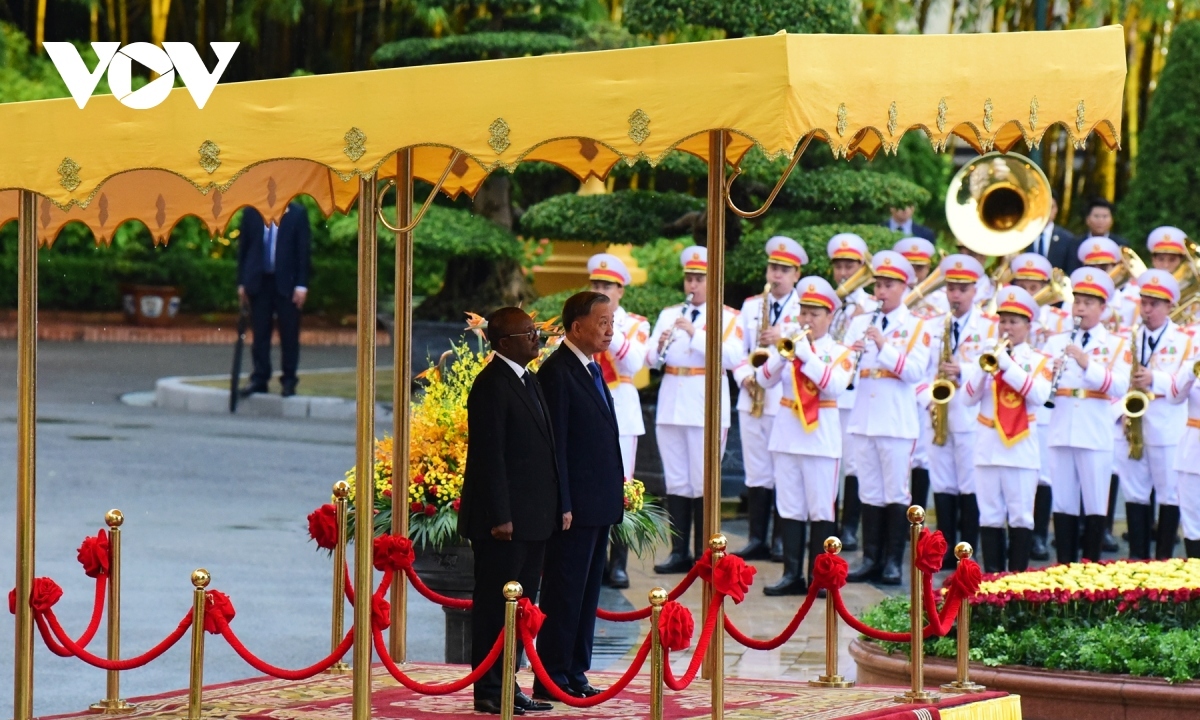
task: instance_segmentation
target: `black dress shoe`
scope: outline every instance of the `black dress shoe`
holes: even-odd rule
[[[605,586],[616,589],[628,589],[630,586],[629,578],[625,570],[619,569],[615,569],[607,576]]]
[[[533,695],[533,699],[551,702],[557,701],[547,690],[540,686],[535,686]],[[568,687],[558,687],[562,693],[574,698],[581,699],[588,696],[581,694],[578,690]]]
[[[296,395],[296,390],[294,385],[292,386],[284,386],[281,390],[281,396],[286,398]]]
[[[264,394],[268,392],[268,388],[266,386],[256,385],[247,385],[239,389],[239,396],[242,398],[247,398],[254,394]]]
[[[514,697],[514,706],[516,710],[520,710],[524,712],[540,712],[553,710],[553,706],[548,702],[542,702],[530,697],[523,692],[517,692]]]
[[[494,698],[474,699],[474,711],[480,713],[499,715],[501,714],[501,708],[500,701]],[[526,711],[520,707],[513,707],[513,715],[523,715]]]
[[[585,684],[581,686],[571,688],[570,692],[578,697],[587,698],[593,697],[602,693],[602,691],[588,684]]]

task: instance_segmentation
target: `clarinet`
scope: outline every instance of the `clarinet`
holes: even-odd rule
[[[1065,353],[1065,348],[1061,363],[1053,378],[1051,388],[1050,395],[1044,406],[1048,408],[1055,408],[1055,403],[1054,398],[1059,386],[1060,382],[1066,362]],[[1081,326],[1082,318],[1075,316],[1073,324],[1073,328],[1068,346],[1075,344],[1077,334]]]
[[[864,348],[860,350],[856,354],[850,382],[847,389],[853,389],[855,386],[855,378],[857,377],[861,360],[865,352],[865,336],[863,338]],[[881,305],[878,305],[874,311],[871,317],[868,327],[873,327],[881,315]]]
[[[670,337],[658,357],[653,369],[660,370],[666,365],[666,357],[671,347],[674,343],[678,336],[678,330],[673,329]],[[680,317],[685,317],[687,309],[691,304],[694,297],[694,293],[688,293],[681,308]]]

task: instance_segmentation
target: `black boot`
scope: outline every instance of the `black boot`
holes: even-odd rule
[[[770,561],[780,563],[784,562],[784,543],[781,528],[782,519],[777,509],[773,509],[773,523],[772,538],[770,550]],[[774,508],[774,501],[771,506]]]
[[[1008,572],[1025,572],[1029,566],[1030,555],[1034,534],[1033,530],[1026,528],[1008,528]]]
[[[884,508],[879,506],[861,505],[862,529],[862,557],[858,565],[850,570],[847,578],[848,582],[864,582],[877,580],[883,568]]]
[[[942,570],[954,570],[958,562],[953,552],[957,539],[957,523],[959,500],[959,495],[944,493],[934,493],[934,499],[937,525],[936,529],[941,532],[947,542],[947,550],[943,560]]]
[[[1084,520],[1084,532],[1082,546],[1082,558],[1098,563],[1102,558],[1104,534],[1107,520],[1105,515],[1085,515]]]
[[[1034,511],[1034,525],[1030,555],[1032,559],[1041,561],[1048,560],[1050,556],[1049,549],[1049,527],[1052,510],[1052,492],[1050,486],[1039,485],[1036,489]]]
[[[977,496],[972,493],[959,495],[959,541],[969,543],[973,548],[978,547],[980,526]],[[949,549],[953,550],[952,545]]]
[[[657,574],[676,574],[687,573],[692,567],[695,561],[688,551],[688,545],[692,531],[692,499],[680,496],[668,495],[666,499],[666,506],[670,522],[672,537],[672,551],[666,561],[653,567]]]
[[[783,575],[779,582],[764,588],[764,595],[769,596],[802,595],[808,592],[804,574],[804,552],[806,524],[802,521],[789,520],[780,518],[777,522],[779,526],[784,550]]]
[[[1110,478],[1110,487],[1108,499],[1105,528],[1102,535],[1102,552],[1114,553],[1119,551],[1119,545],[1112,533],[1113,528],[1119,483],[1119,477],[1114,473]]]
[[[1161,504],[1159,508],[1159,519],[1156,546],[1156,559],[1163,560],[1173,557],[1178,538],[1178,530],[1180,522],[1180,506]]]
[[[841,525],[839,531],[839,536],[842,541],[844,551],[853,551],[859,549],[858,530],[862,506],[858,492],[858,477],[853,475],[846,475],[845,480],[842,506]]]
[[[1200,558],[1200,540],[1191,540],[1185,538],[1184,542],[1186,558]]]
[[[1080,523],[1080,516],[1054,512],[1053,517],[1055,539],[1056,557],[1058,564],[1066,564],[1076,562],[1078,558],[1078,543]]]
[[[749,487],[747,491],[748,517],[748,541],[745,547],[733,553],[744,560],[764,560],[770,558],[770,549],[767,543],[768,526],[773,508],[770,502],[771,491],[767,488]]]
[[[619,542],[610,541],[609,554],[605,577],[605,586],[617,589],[627,589],[630,585],[629,578],[626,571],[628,552],[628,547]]]
[[[1129,559],[1134,560],[1144,560],[1150,558],[1150,539],[1151,509],[1149,505],[1138,503],[1126,502],[1127,532],[1129,547]]]
[[[1004,528],[985,527],[981,528],[983,568],[985,572],[990,573],[1004,572],[1006,568],[1006,541]]]
[[[928,470],[924,468],[912,468],[910,475],[911,487],[912,504],[917,505],[923,508],[927,508],[928,497],[930,486],[930,475]]]
[[[807,576],[811,585],[813,574],[813,570],[816,557],[824,553],[824,546],[825,540],[836,535],[837,523],[830,521],[815,521],[810,523],[809,553],[807,567]],[[820,590],[818,597],[825,597],[825,590]]]
[[[705,535],[704,522],[704,498],[696,498],[691,500],[692,506],[693,527],[694,535],[694,557],[699,559],[709,547],[709,538]]]
[[[910,524],[907,518],[907,506],[900,504],[888,504],[885,509],[885,536],[884,567],[880,576],[879,583],[883,585],[901,585],[905,564],[907,540],[910,534]]]

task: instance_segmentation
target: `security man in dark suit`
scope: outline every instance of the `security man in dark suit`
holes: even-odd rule
[[[605,567],[605,558],[610,526],[622,522],[624,510],[624,470],[613,398],[594,357],[606,351],[612,341],[615,306],[601,293],[587,291],[571,296],[563,306],[562,321],[567,334],[563,342],[537,372],[547,398],[555,438],[560,477],[559,487],[562,522],[547,548],[541,607],[547,616],[538,638],[537,650],[553,682],[570,696],[584,698],[599,694],[585,676],[590,667],[597,609]],[[535,683],[534,699],[550,699],[546,689]]]
[[[891,208],[889,220],[883,225],[894,231],[902,233],[906,237],[918,237],[936,244],[936,234],[929,228],[919,224],[913,219],[914,207],[910,205],[902,208]]]
[[[1092,197],[1084,208],[1084,220],[1088,231],[1087,236],[1080,238],[1080,244],[1088,239],[1096,237],[1107,237],[1121,247],[1129,247],[1129,242],[1121,236],[1114,234],[1112,230],[1115,220],[1115,206],[1109,201],[1100,197]]]
[[[476,377],[467,400],[469,441],[458,523],[458,534],[470,540],[474,555],[474,585],[472,615],[472,667],[478,667],[487,656],[504,626],[505,604],[503,586],[514,579],[522,585],[525,597],[536,602],[546,543],[560,523],[558,475],[550,413],[536,376],[524,367],[539,355],[539,336],[531,318],[517,307],[497,309],[488,319],[487,336],[495,357]],[[498,661],[474,686],[474,709],[478,712],[501,714],[502,667]],[[550,704],[533,700],[517,687],[515,692],[514,714],[553,709]]]
[[[271,374],[270,346],[274,323],[278,320],[282,371],[282,396],[295,395],[299,354],[300,315],[306,299],[310,271],[311,231],[305,207],[298,202],[291,202],[278,223],[266,224],[262,215],[253,206],[244,209],[241,221],[238,254],[238,294],[241,305],[250,304],[253,332],[252,357],[254,366],[249,385],[240,390],[243,396],[267,392]]]
[[[1051,197],[1050,214],[1051,220],[1046,226],[1041,234],[1022,252],[1039,254],[1046,258],[1052,266],[1060,269],[1067,276],[1080,266],[1077,254],[1080,241],[1076,236],[1063,227],[1056,224],[1053,219],[1057,217],[1059,208],[1056,198]]]

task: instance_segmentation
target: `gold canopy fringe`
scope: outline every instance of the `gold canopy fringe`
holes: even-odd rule
[[[939,709],[942,720],[1023,720],[1019,695],[1009,695],[1008,696]]]

